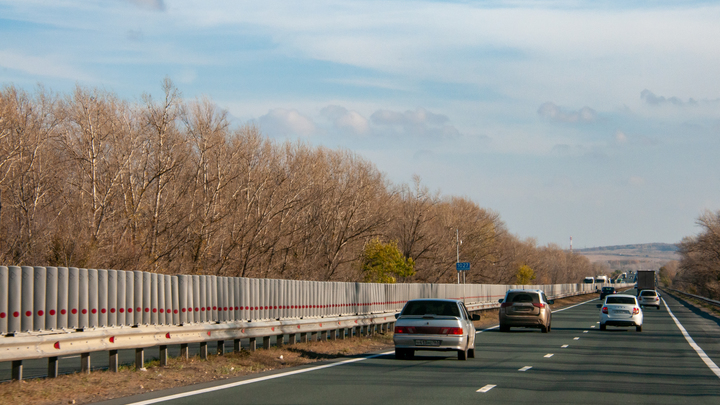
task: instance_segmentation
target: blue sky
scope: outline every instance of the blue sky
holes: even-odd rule
[[[463,195],[498,213],[515,235],[567,247],[571,235],[576,247],[657,242],[674,243],[699,231],[694,220],[705,210],[720,210],[720,24],[720,3],[708,1],[645,2],[607,1],[325,1],[47,0],[0,1],[0,83],[33,91],[38,83],[59,93],[69,93],[76,84],[107,89],[132,102],[145,93],[159,95],[163,77],[170,77],[187,98],[207,96],[229,112],[238,124],[255,121],[266,135],[278,140],[300,139],[315,145],[348,148],[372,161],[395,183],[409,182],[417,174],[427,186],[445,195]]]

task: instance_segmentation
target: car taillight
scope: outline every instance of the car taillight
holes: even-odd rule
[[[533,303],[533,306],[540,308],[544,308],[545,306],[545,304],[541,303]]]
[[[513,304],[511,303],[504,302],[502,303],[501,304],[501,308],[504,308],[509,307]]]
[[[443,328],[441,332],[442,334],[455,335],[462,335],[463,333],[463,329],[458,327],[452,327],[450,328]]]
[[[639,308],[635,307],[633,309],[633,315],[635,315],[639,314],[640,310]]]
[[[602,313],[607,314],[608,314],[608,308],[609,307],[605,306],[602,309]]]
[[[409,333],[409,331],[407,327],[397,326],[395,326],[394,331],[394,333]]]

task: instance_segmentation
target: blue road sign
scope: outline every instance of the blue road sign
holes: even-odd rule
[[[456,264],[456,270],[459,271],[465,271],[470,270],[470,262],[459,262],[457,263]]]

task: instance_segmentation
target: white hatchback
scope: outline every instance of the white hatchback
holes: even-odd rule
[[[606,330],[606,326],[611,326],[630,327],[635,326],[637,332],[642,332],[643,317],[643,313],[639,304],[635,296],[631,295],[617,294],[607,296],[601,310],[600,317],[600,330]]]

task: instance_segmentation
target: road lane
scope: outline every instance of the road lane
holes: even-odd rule
[[[602,332],[597,328],[599,299],[565,311],[553,313],[553,331],[547,334],[531,329],[513,329],[507,334],[494,329],[478,334],[476,341],[476,358],[459,362],[452,353],[419,352],[414,360],[395,360],[391,354],[349,364],[231,388],[204,395],[192,396],[164,403],[209,405],[235,402],[256,404],[379,403],[417,404],[422,403],[474,403],[513,404],[530,400],[542,404],[590,403],[717,404],[720,397],[720,381],[708,368],[689,345],[665,310],[646,309],[643,332],[639,333],[633,328],[609,328]],[[690,329],[707,329],[708,337],[714,332],[706,324],[694,320],[695,314],[681,311],[679,319],[684,318],[691,324]],[[121,401],[108,403],[129,403],[127,398]]]

